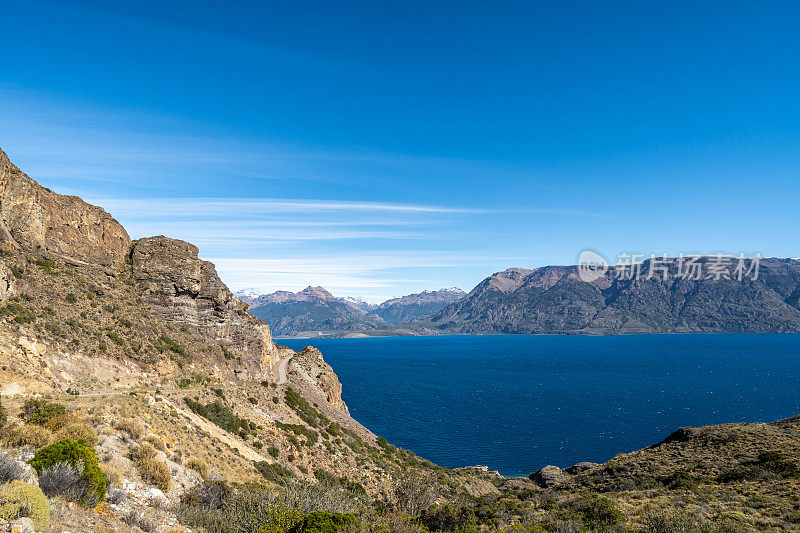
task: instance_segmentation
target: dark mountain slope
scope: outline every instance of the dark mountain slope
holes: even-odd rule
[[[717,279],[707,277],[713,259],[703,258],[697,262],[704,268],[702,280],[680,275],[678,260],[669,260],[666,273],[655,269],[655,274],[649,277],[650,261],[643,262],[639,279],[624,279],[620,267],[613,267],[603,276],[589,283],[580,279],[576,266],[549,266],[532,270],[510,269],[488,277],[463,299],[447,307],[432,317],[429,324],[441,331],[453,333],[580,333],[600,334],[690,332],[800,332],[800,261],[793,259],[765,258],[760,261],[758,275]],[[731,260],[728,271],[732,274],[737,260]]]
[[[369,331],[385,325],[382,320],[376,317],[366,316],[353,306],[334,296],[322,287],[308,287],[302,291],[295,293],[283,291],[257,297],[252,302],[250,310],[252,314],[271,325],[273,333],[277,335],[292,335],[312,332],[349,331]]]
[[[434,291],[425,291],[385,301],[374,310],[370,311],[369,316],[379,317],[389,323],[396,324],[416,320],[439,311],[448,305],[464,297],[466,293],[456,287]]]

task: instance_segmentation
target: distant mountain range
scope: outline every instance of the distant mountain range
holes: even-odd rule
[[[253,314],[270,324],[276,335],[413,335],[436,334],[602,334],[657,333],[782,332],[800,332],[800,259],[761,258],[754,272],[736,274],[736,259],[728,259],[723,273],[717,257],[702,257],[693,262],[697,269],[687,276],[681,259],[646,261],[637,266],[638,276],[629,275],[623,266],[610,267],[594,279],[586,280],[577,266],[547,266],[534,269],[513,268],[488,276],[466,296],[459,288],[428,291],[390,300],[375,306],[357,300],[337,298],[321,287],[309,287],[297,293],[282,291],[267,295],[236,294],[250,305]],[[752,261],[746,266],[752,270]]]
[[[800,262],[796,259],[764,258],[757,263],[757,272],[743,276],[735,272],[737,260],[728,260],[721,271],[716,257],[700,257],[693,265],[699,268],[687,276],[679,259],[669,259],[656,264],[648,260],[636,268],[642,273],[634,278],[626,272],[627,267],[612,267],[596,279],[589,282],[582,280],[577,266],[550,266],[533,269],[514,268],[494,274],[481,282],[464,298],[444,308],[420,325],[443,332],[483,334],[493,333],[588,334],[757,332],[800,332]],[[751,260],[745,267],[754,267]]]
[[[249,305],[252,313],[270,325],[273,334],[285,336],[348,335],[363,334],[374,335],[387,334],[417,334],[421,331],[403,329],[403,325],[427,317],[466,295],[462,290],[454,288],[423,292],[389,300],[377,305],[353,298],[338,298],[323,288],[310,286],[296,293],[283,291],[262,295],[251,289],[236,292],[236,296]]]

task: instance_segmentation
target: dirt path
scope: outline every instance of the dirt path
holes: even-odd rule
[[[286,383],[288,378],[287,375],[288,364],[293,356],[295,354],[291,354],[284,358],[279,361],[278,365],[277,376],[276,374],[277,379],[276,383],[279,385],[282,385]]]

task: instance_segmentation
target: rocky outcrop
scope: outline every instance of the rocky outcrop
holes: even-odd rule
[[[549,465],[529,475],[529,479],[543,488],[549,488],[567,481],[570,477],[560,468],[553,465]]]
[[[83,262],[117,269],[123,264],[130,247],[130,239],[124,228],[102,208],[88,204],[78,197],[59,195],[41,186],[10,162],[6,154],[0,149],[0,240],[10,242],[33,254],[54,254],[67,260]]]
[[[565,472],[572,475],[587,471],[601,466],[600,464],[592,462],[584,461],[575,464],[570,467],[564,469]]]
[[[272,374],[275,361],[275,347],[270,335],[269,327],[252,316],[247,310],[247,305],[236,298],[219,278],[213,264],[199,259],[197,247],[187,242],[160,236],[139,239],[133,245],[131,257],[134,279],[161,320],[191,328],[203,335],[210,337],[243,356],[247,377],[257,379]]]
[[[348,409],[341,396],[342,392],[342,385],[333,370],[324,360],[320,351],[312,346],[308,346],[298,353],[294,355],[291,361],[291,369],[294,377],[306,384],[322,392],[329,404],[345,413],[349,413]]]
[[[651,276],[651,261],[645,261],[639,268],[640,276],[627,278],[619,267],[612,267],[598,278],[589,282],[582,280],[577,266],[549,266],[532,270],[514,269],[494,274],[482,282],[464,298],[438,312],[425,324],[444,333],[589,334],[751,332],[800,332],[800,261],[795,259],[765,258],[760,260],[757,276],[735,277],[736,259],[726,265],[728,276],[716,279],[710,275],[715,258],[703,257],[696,262],[702,269],[702,276],[694,277],[679,274],[680,263],[675,259],[660,260],[662,264],[654,264]]]

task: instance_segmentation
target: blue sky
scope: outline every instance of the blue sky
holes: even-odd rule
[[[508,267],[574,263],[581,249],[594,248],[613,260],[619,253],[733,253],[798,256],[800,217],[800,4],[793,2],[181,2],[33,2],[4,3],[4,50],[0,72],[0,146],[30,175],[52,189],[81,196],[106,207],[136,237],[162,233],[194,242],[233,289],[253,287],[266,291],[323,285],[338,295],[380,300],[414,291],[456,285],[468,290],[488,274]]]

